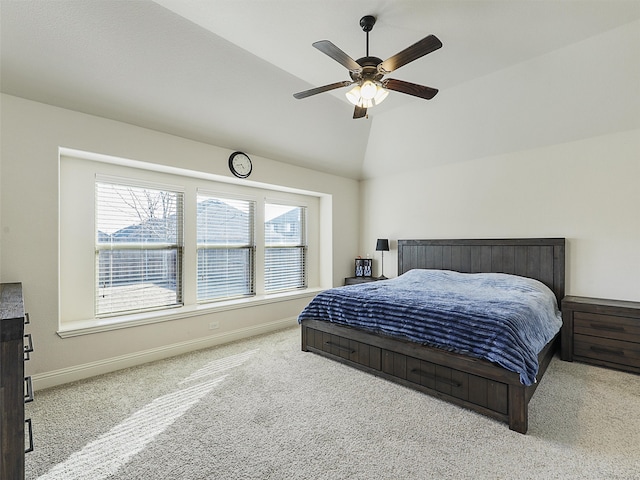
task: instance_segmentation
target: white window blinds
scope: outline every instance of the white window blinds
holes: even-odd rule
[[[132,313],[178,306],[182,303],[183,209],[183,192],[130,184],[122,184],[98,181],[96,185],[96,293],[95,310],[96,318],[126,313]]]
[[[303,288],[307,287],[306,254],[307,249],[306,240],[306,208],[301,206],[294,206],[270,203],[265,203],[265,291],[270,292]]]
[[[255,294],[254,280],[255,276],[255,259],[254,224],[255,201],[224,198],[199,192],[197,198],[197,302],[216,301]]]

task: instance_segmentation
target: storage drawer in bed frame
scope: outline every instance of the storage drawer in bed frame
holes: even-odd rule
[[[538,384],[527,386],[520,384],[519,375],[487,361],[428,347],[411,342],[374,334],[361,330],[316,320],[303,320],[302,325],[302,350],[314,352],[395,382],[508,423],[511,429],[525,434],[528,427],[528,403]],[[552,357],[557,343],[557,338],[545,347],[539,357],[540,364],[538,378],[543,375]]]
[[[494,381],[414,357],[311,328],[306,328],[308,349],[323,352],[339,360],[348,362],[370,372],[440,397],[447,397],[448,400],[465,405],[468,401],[474,405],[483,407],[495,413],[498,418],[505,419],[508,414],[507,395],[507,384]]]

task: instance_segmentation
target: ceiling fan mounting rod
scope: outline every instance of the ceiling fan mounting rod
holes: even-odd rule
[[[371,15],[367,15],[362,17],[360,21],[360,25],[366,34],[366,56],[369,57],[369,33],[373,28],[374,24],[375,26],[376,18]]]
[[[368,58],[369,54],[369,33],[367,30],[366,35],[366,55]]]

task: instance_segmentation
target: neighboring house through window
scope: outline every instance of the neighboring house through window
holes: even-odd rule
[[[306,268],[306,207],[269,203],[265,203],[265,291],[270,292],[301,288],[307,287]]]
[[[255,273],[254,268],[255,262],[254,219],[255,201],[224,198],[211,194],[199,193],[197,197],[197,300],[201,302],[253,295],[255,291],[254,284]]]

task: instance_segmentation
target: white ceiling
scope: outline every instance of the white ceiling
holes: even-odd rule
[[[353,178],[361,178],[371,127],[375,120],[401,108],[426,109],[449,89],[563,48],[640,18],[640,0],[555,1],[533,0],[336,0],[56,0],[0,0],[1,34],[1,90],[5,93],[109,118],[256,155]],[[388,76],[438,88],[442,92],[430,102],[393,92],[383,104],[370,110],[369,119],[352,120],[352,106],[344,100],[344,89],[296,101],[291,94],[312,87],[349,79],[346,69],[311,46],[314,41],[328,39],[355,59],[365,55],[365,35],[357,23],[367,13],[379,18],[370,36],[370,54],[385,59],[432,33],[443,42],[443,48],[395,71]]]

